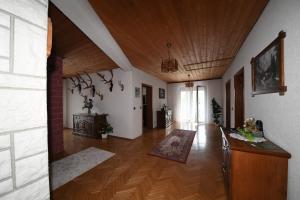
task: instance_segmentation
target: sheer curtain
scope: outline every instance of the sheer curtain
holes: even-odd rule
[[[183,122],[197,122],[197,96],[196,98],[197,93],[195,88],[181,88],[180,95],[180,121]]]
[[[198,93],[198,122],[201,123],[205,123],[206,121],[206,112],[207,114],[206,109],[207,105],[206,104],[206,88],[204,87],[199,87],[201,86],[197,87]]]

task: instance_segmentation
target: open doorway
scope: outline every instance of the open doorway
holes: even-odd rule
[[[152,86],[144,84],[142,84],[142,96],[143,112],[143,130],[148,129],[152,129],[153,127],[153,111],[152,104],[153,106],[152,95]]]

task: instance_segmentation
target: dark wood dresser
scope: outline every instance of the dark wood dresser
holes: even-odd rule
[[[288,164],[288,160],[291,156],[290,154],[270,141],[259,143],[252,143],[239,140],[229,137],[229,130],[220,127],[222,134],[222,139],[223,159],[222,168],[224,175],[225,183],[228,193],[229,200],[265,200],[269,199],[276,200],[283,200],[287,198],[287,186]]]
[[[157,128],[165,128],[171,125],[173,121],[172,120],[172,110],[168,109],[168,110],[161,111],[157,111]]]
[[[99,131],[107,122],[107,114],[100,114],[102,115],[94,114],[81,113],[77,114],[74,114],[73,117],[73,133],[76,134],[92,137],[99,138],[101,138],[101,134],[100,136]]]

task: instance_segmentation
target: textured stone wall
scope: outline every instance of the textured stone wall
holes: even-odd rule
[[[0,200],[13,199],[22,199],[26,200],[41,199],[49,199],[48,157],[47,138],[47,117],[46,94],[46,49],[48,0],[0,0]]]
[[[49,149],[50,157],[54,156],[64,151],[63,138],[63,89],[62,66],[62,59],[58,57],[54,56],[48,59],[48,75],[47,77],[48,85],[47,91],[48,95],[48,123],[49,145]]]

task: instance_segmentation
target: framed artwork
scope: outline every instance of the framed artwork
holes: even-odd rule
[[[161,88],[159,88],[159,98],[161,99],[165,99],[165,89]]]
[[[284,40],[286,33],[282,31],[278,35],[278,37],[273,41],[263,50],[255,57],[251,59],[252,71],[252,96],[260,94],[273,93],[278,93],[283,96],[287,89],[287,88],[284,84]]]
[[[140,88],[139,87],[135,87],[135,97],[138,98],[140,97]]]

